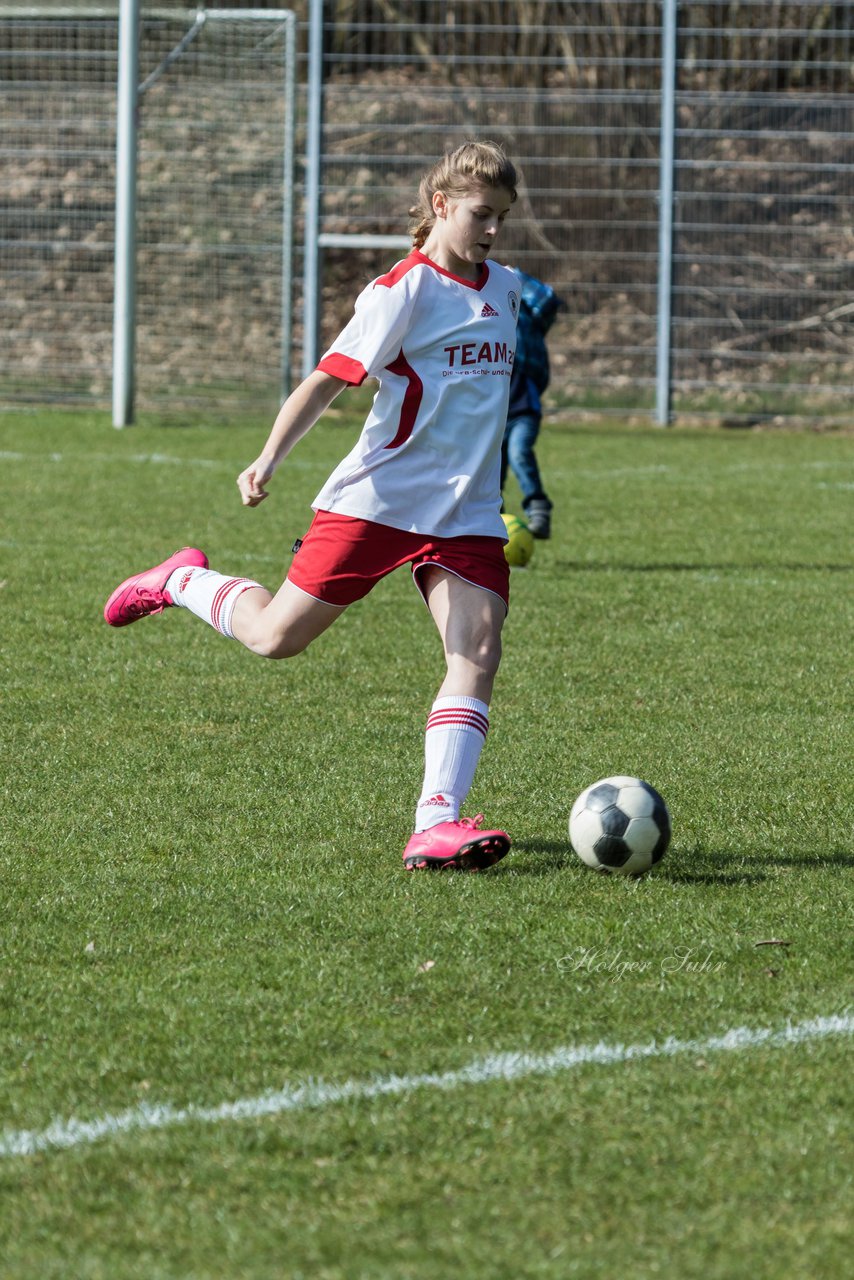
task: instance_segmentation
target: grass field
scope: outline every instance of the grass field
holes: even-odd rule
[[[273,497],[255,512],[240,508],[233,479],[264,438],[266,422],[223,428],[150,424],[116,434],[101,416],[49,413],[0,420],[3,816],[0,837],[0,1275],[5,1280],[274,1280],[500,1280],[532,1277],[834,1280],[850,1274],[854,1212],[852,1017],[852,653],[854,446],[851,436],[549,426],[539,451],[556,507],[555,535],[512,580],[513,600],[487,743],[468,808],[509,829],[515,847],[504,863],[478,876],[406,875],[400,860],[420,782],[424,720],[442,672],[438,640],[405,572],[390,578],[293,663],[264,663],[177,609],[117,633],[102,623],[103,600],[118,580],[191,540],[208,550],[213,566],[279,585],[319,484],[352,441],[357,418],[340,415],[314,430],[275,479]],[[595,876],[569,851],[565,824],[574,795],[594,779],[620,771],[648,778],[671,807],[674,841],[657,873],[638,882]]]

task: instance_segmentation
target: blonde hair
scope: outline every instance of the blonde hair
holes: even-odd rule
[[[504,188],[515,202],[517,179],[516,169],[499,144],[489,141],[471,141],[444,155],[422,178],[419,187],[417,203],[410,209],[410,232],[414,248],[419,249],[424,245],[437,219],[432,204],[434,194],[440,190],[447,198],[460,199],[477,187]]]

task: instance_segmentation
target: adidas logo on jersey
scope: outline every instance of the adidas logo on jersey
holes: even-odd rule
[[[484,305],[480,314],[481,318],[495,317],[499,316],[499,312],[487,302]]]

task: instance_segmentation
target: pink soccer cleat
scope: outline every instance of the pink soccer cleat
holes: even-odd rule
[[[127,578],[110,596],[104,608],[104,618],[113,627],[123,627],[147,615],[158,614],[173,603],[165,591],[168,579],[175,570],[184,566],[208,568],[208,557],[198,548],[183,548],[155,567]]]
[[[483,818],[482,814],[472,819],[463,818],[458,821],[443,822],[423,832],[412,834],[403,854],[404,866],[408,869],[453,869],[476,871],[494,864],[506,855],[510,848],[510,837],[501,830],[479,831]]]

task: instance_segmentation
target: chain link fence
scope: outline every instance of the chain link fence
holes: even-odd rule
[[[553,404],[566,413],[651,413],[654,407],[661,251],[662,3],[548,0],[327,0],[323,7],[323,124],[321,148],[321,343],[347,319],[357,290],[399,254],[357,238],[404,235],[417,178],[443,149],[475,134],[499,139],[518,163],[524,180],[498,256],[552,283],[568,305],[552,332]],[[853,1],[684,0],[677,7],[670,358],[671,405],[677,417],[851,423],[854,386],[854,108],[852,64]],[[140,404],[211,401],[234,408],[277,393],[279,380],[282,74],[273,45],[255,38],[250,72],[246,46],[176,62],[156,87],[164,143],[158,159],[144,147],[152,106],[142,112],[139,376]],[[108,403],[115,119],[115,19],[10,17],[0,9],[4,229],[0,230],[0,312],[4,333],[0,397],[6,403],[32,398]],[[300,68],[297,156],[304,156],[310,0],[298,0]],[[161,46],[148,52],[147,75],[189,29],[177,20]],[[294,347],[300,354],[302,298],[295,288]]]
[[[287,110],[287,25],[278,11],[265,16],[143,7],[140,26],[136,242],[136,383],[141,407],[205,406],[226,416],[249,406],[274,407],[284,382],[282,335],[289,330],[290,298],[283,307],[288,197],[284,187]],[[0,224],[0,403],[52,402],[109,405],[112,379],[114,252],[116,221],[116,149],[118,10],[81,8],[18,13],[0,10],[2,214]]]
[[[552,337],[555,392],[567,407],[632,412],[654,408],[659,267],[662,67],[661,4],[467,2],[409,5],[354,0],[328,16],[325,81],[324,232],[399,230],[419,171],[443,148],[479,132],[501,139],[525,175],[520,201],[504,231],[501,255],[555,285],[568,306]],[[673,411],[683,415],[848,419],[854,382],[854,100],[852,96],[852,4],[698,1],[677,6],[670,371]],[[342,319],[346,251],[327,250],[328,332]],[[366,254],[362,274],[374,266]]]

